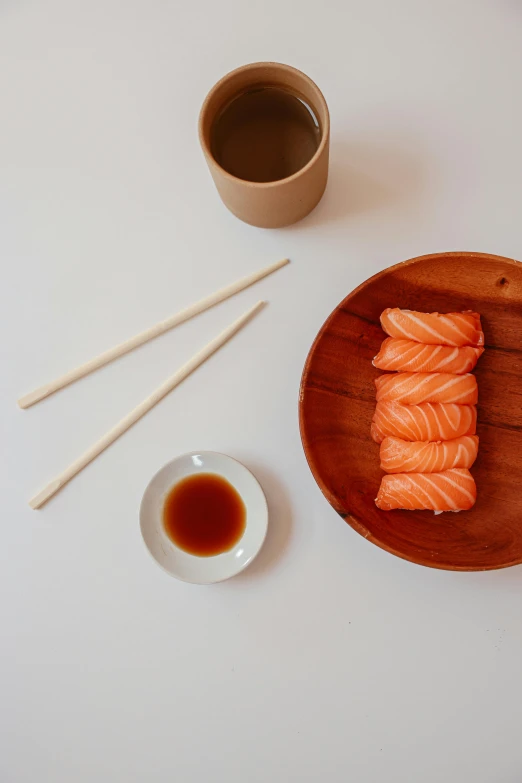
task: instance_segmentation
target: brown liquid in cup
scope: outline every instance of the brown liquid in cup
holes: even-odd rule
[[[222,168],[239,179],[254,182],[271,182],[283,179],[299,171],[311,160],[318,148],[321,138],[321,129],[315,112],[309,104],[292,92],[273,86],[256,86],[233,98],[217,116],[211,128],[210,143],[213,156]]]

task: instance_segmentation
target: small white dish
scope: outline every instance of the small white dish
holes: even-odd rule
[[[182,455],[168,463],[152,478],[145,491],[140,508],[140,524],[142,536],[149,551],[158,564],[171,575],[183,581],[196,584],[210,584],[228,579],[245,569],[253,560],[261,548],[265,539],[268,521],[268,510],[265,495],[257,480],[247,468],[233,458],[219,453],[202,451]],[[228,551],[215,556],[203,557],[192,555],[177,547],[167,534],[163,525],[163,508],[166,497],[175,484],[186,477],[199,473],[214,473],[227,480],[236,490],[243,500],[246,510],[245,530],[240,540]]]

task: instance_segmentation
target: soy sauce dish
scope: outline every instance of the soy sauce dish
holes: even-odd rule
[[[140,524],[142,536],[149,551],[159,565],[171,575],[183,581],[196,584],[210,584],[228,579],[245,569],[253,560],[263,545],[268,525],[268,509],[263,490],[251,472],[239,462],[228,456],[213,452],[193,452],[179,457],[168,463],[154,476],[145,490],[140,509]]]

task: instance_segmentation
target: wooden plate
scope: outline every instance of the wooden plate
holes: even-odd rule
[[[445,253],[416,258],[384,270],[358,287],[335,310],[320,331],[310,351],[303,374],[300,398],[300,430],[305,451],[312,473],[325,496],[338,513],[361,535],[389,552],[422,565],[464,571],[496,569],[522,563],[522,264],[511,259],[479,253]],[[379,325],[379,315],[388,306],[431,312],[445,312],[472,309],[481,313],[487,348],[476,368],[479,389],[478,432],[480,439],[479,456],[472,470],[479,491],[475,508],[458,514],[402,511],[383,512],[377,509],[374,502],[382,475],[379,465],[379,446],[370,438],[370,425],[375,406],[374,378],[381,374],[370,363],[385,336]]]

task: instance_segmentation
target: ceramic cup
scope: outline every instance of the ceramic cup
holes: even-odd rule
[[[292,224],[306,216],[318,204],[326,187],[328,172],[330,124],[328,108],[322,93],[314,82],[302,72],[287,65],[267,62],[250,64],[239,68],[226,75],[211,89],[202,107],[199,119],[199,133],[200,141],[209,169],[222,201],[233,214],[245,222],[258,227],[275,228]],[[285,178],[267,182],[250,181],[236,177],[225,170],[216,160],[211,150],[211,131],[216,118],[233,99],[244,92],[261,86],[279,87],[299,97],[312,107],[320,125],[320,135],[318,147],[312,158],[297,172]]]

